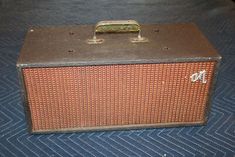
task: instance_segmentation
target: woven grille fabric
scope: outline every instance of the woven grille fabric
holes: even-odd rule
[[[24,79],[32,122],[32,131],[51,131],[60,129],[67,130],[74,128],[96,127],[109,126],[120,126],[140,124],[156,124],[183,123],[187,124],[194,123],[203,123],[205,120],[205,113],[207,108],[208,94],[214,72],[215,62],[195,62],[191,63],[148,64],[122,65],[90,66],[72,67],[36,68],[27,68],[23,69]],[[202,83],[201,81],[191,82],[191,75],[203,70],[206,70],[206,83]]]

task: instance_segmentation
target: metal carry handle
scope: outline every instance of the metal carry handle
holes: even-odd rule
[[[92,39],[88,39],[87,42],[89,44],[101,44],[105,41],[103,40],[105,39],[97,38],[97,33],[117,33],[134,32],[138,32],[138,36],[134,38],[130,38],[130,41],[133,43],[144,42],[148,42],[148,39],[144,37],[141,36],[141,30],[140,26],[138,22],[134,20],[118,20],[114,21],[102,21],[98,22],[95,26],[94,34]]]

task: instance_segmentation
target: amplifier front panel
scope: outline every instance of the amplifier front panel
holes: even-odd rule
[[[205,120],[205,115],[209,91],[214,72],[216,62],[192,62],[188,63],[144,64],[115,65],[64,67],[30,68],[23,68],[23,73],[26,95],[31,117],[32,128],[32,132],[63,130],[96,127],[136,125],[149,124],[187,123],[202,122]]]

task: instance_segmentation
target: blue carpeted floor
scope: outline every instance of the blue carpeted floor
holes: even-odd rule
[[[30,1],[24,0],[19,1],[15,0],[0,0],[0,156],[12,157],[13,156],[67,156],[148,156],[216,156],[220,157],[224,156],[233,157],[235,154],[235,3],[229,0],[177,0],[173,1],[167,0],[99,0],[101,1],[89,0],[85,1],[79,0],[44,0],[38,1],[34,0]],[[212,107],[208,125],[203,127],[171,128],[124,131],[98,132],[63,134],[35,135],[28,134],[26,122],[20,95],[17,73],[15,65],[27,29],[32,25],[36,26],[57,25],[92,24],[104,19],[134,19],[142,23],[165,23],[192,22],[196,23],[223,57],[216,90],[214,95]]]

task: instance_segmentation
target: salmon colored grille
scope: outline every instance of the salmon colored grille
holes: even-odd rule
[[[186,122],[199,122],[204,120],[205,109],[208,96],[208,92],[212,77],[215,63],[213,62],[197,62],[193,63],[156,64],[117,65],[97,66],[67,67],[45,68],[24,68],[23,72],[32,122],[32,127],[33,131],[42,130],[53,130],[71,128],[109,126],[137,124],[149,124]],[[190,76],[202,70],[206,70],[206,78],[207,82],[204,85],[201,81],[191,82]]]

